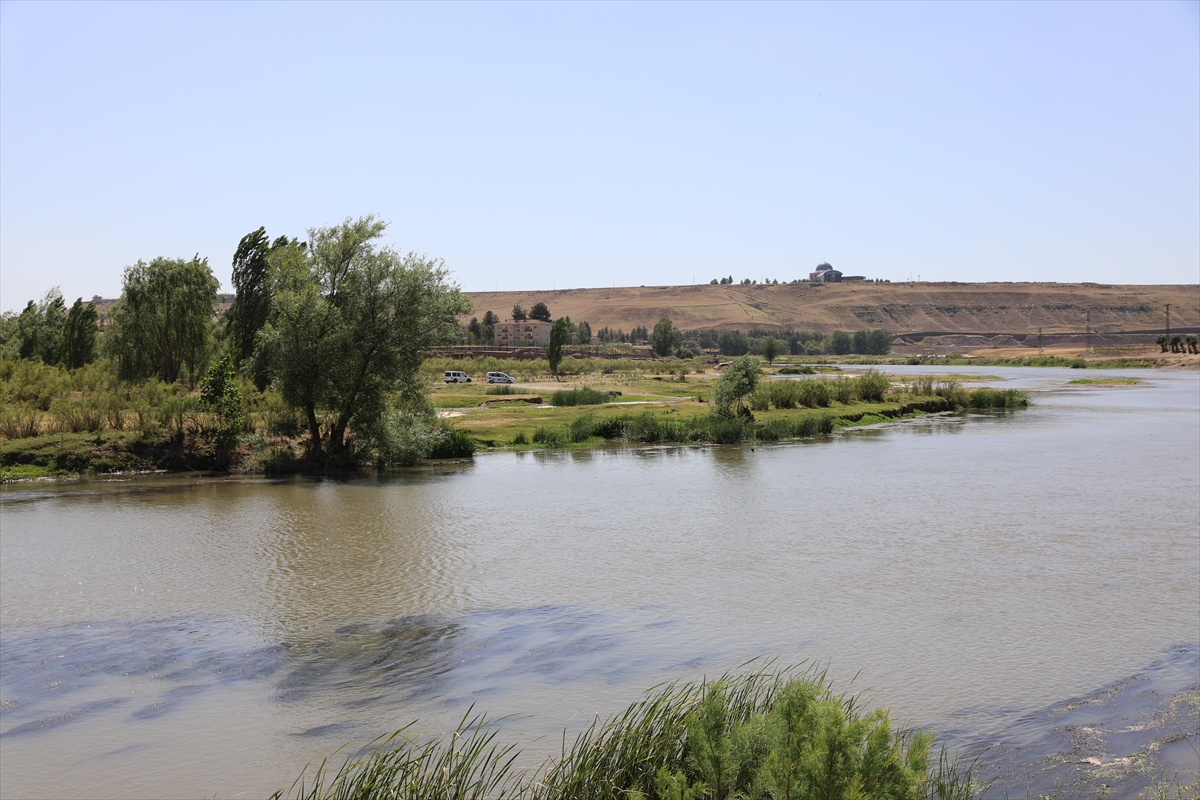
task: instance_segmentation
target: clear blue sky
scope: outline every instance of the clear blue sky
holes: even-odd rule
[[[463,289],[480,290],[706,282],[719,275],[793,279],[825,259],[848,273],[895,279],[1194,283],[1200,281],[1200,5],[1194,2],[1085,3],[445,4],[28,3],[0,3],[0,308],[15,309],[55,284],[69,297],[119,294],[123,268],[140,258],[206,256],[227,289],[231,255],[241,235],[263,224],[273,237],[371,212],[391,221],[390,244],[444,258]]]

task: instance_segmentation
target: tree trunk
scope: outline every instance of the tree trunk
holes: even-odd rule
[[[305,409],[308,421],[310,436],[309,458],[318,466],[323,466],[324,456],[321,444],[320,425],[315,413],[315,405],[311,402],[306,404]]]

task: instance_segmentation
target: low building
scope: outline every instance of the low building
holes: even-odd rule
[[[538,348],[547,346],[549,342],[550,330],[553,324],[536,320],[527,320],[523,321],[505,321],[494,324],[494,346],[515,348],[524,347],[533,347]]]
[[[809,279],[814,282],[841,282],[843,278],[841,272],[833,268],[830,264],[823,262],[817,266],[816,271],[809,274]]]

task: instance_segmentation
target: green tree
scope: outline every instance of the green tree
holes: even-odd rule
[[[853,341],[849,335],[844,331],[837,330],[829,337],[827,345],[828,351],[833,354],[840,355],[844,355],[853,351]]]
[[[222,457],[221,461],[226,461],[229,454],[236,445],[243,426],[242,398],[236,382],[236,372],[230,355],[225,355],[209,369],[207,376],[200,383],[200,404],[203,409],[213,412],[217,418],[217,423],[208,437]]]
[[[95,360],[98,328],[98,312],[93,302],[83,303],[82,298],[77,298],[67,315],[62,336],[63,364],[69,369],[77,369]]]
[[[551,322],[552,318],[551,313],[545,303],[541,302],[536,302],[531,308],[528,313],[528,319],[546,322]]]
[[[570,339],[570,323],[564,318],[555,319],[550,332],[549,342],[546,348],[546,356],[552,373],[556,376],[563,357],[563,349]]]
[[[447,278],[444,262],[411,253],[404,256],[376,245],[387,225],[371,215],[356,220],[349,218],[335,227],[309,229],[309,248],[283,247],[270,255],[275,305],[259,341],[284,400],[304,413],[309,429],[309,457],[319,465],[349,457],[347,433],[352,427],[365,433],[377,429],[392,399],[402,407],[419,408],[427,403],[419,370],[424,350],[453,341],[459,328],[457,318],[471,310],[471,304]],[[322,439],[319,411],[331,413],[327,448]]]
[[[494,327],[500,320],[498,316],[489,309],[484,315],[481,326],[481,341],[486,344],[494,344]]]
[[[673,350],[678,347],[682,339],[681,332],[673,326],[672,320],[663,316],[655,326],[651,335],[652,348],[656,355],[663,357],[670,355]]]
[[[1161,335],[1156,339],[1156,343],[1160,346],[1162,353],[1166,353],[1168,345],[1168,339],[1165,335]]]
[[[870,351],[870,336],[868,330],[857,330],[852,337],[852,352],[856,354],[868,354]]]
[[[740,356],[749,353],[750,349],[750,344],[748,338],[740,331],[722,331],[718,337],[717,346],[722,355],[733,356]]]
[[[30,301],[15,321],[16,354],[19,358],[40,360],[48,365],[57,365],[63,362],[63,331],[65,323],[65,305],[60,290],[56,287],[46,293],[40,302]]]
[[[730,417],[737,415],[745,415],[749,413],[744,404],[744,399],[754,393],[761,376],[762,359],[756,356],[745,355],[737,358],[725,369],[715,383],[712,395],[715,412],[723,416]]]
[[[591,344],[592,334],[590,324],[586,321],[581,321],[576,327],[578,335],[578,340],[580,344]]]
[[[106,348],[117,364],[118,375],[123,379],[138,380],[155,375],[169,383],[177,382],[185,367],[192,382],[205,367],[210,351],[216,294],[219,284],[206,261],[197,255],[192,260],[157,258],[148,263],[141,261],[125,270],[122,295],[111,311],[105,339]]]
[[[894,336],[892,332],[886,329],[881,328],[869,331],[868,353],[874,355],[887,355],[891,352]]]
[[[768,365],[772,363],[780,352],[780,342],[773,337],[769,336],[763,338],[760,343],[760,350]]]
[[[472,317],[467,326],[467,331],[469,335],[469,341],[472,343],[479,343],[482,339],[482,327],[477,317]]]
[[[513,322],[520,321],[524,321],[528,319],[528,315],[525,309],[518,304],[515,304],[512,310],[511,314]]]

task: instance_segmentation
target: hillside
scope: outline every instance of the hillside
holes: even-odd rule
[[[1089,310],[1093,334],[1114,344],[1150,341],[1165,328],[1165,306],[1169,302],[1172,332],[1200,330],[1200,285],[1122,285],[1038,283],[923,283],[879,283],[657,286],[517,292],[468,292],[478,317],[490,309],[506,320],[516,302],[528,309],[535,302],[545,302],[553,315],[588,321],[594,331],[606,326],[627,331],[640,324],[649,327],[665,315],[681,328],[844,330],[885,327],[914,343],[930,338],[946,345],[958,337],[985,338],[995,346],[1022,342],[1042,329],[1047,342],[1072,338],[1085,332]]]

